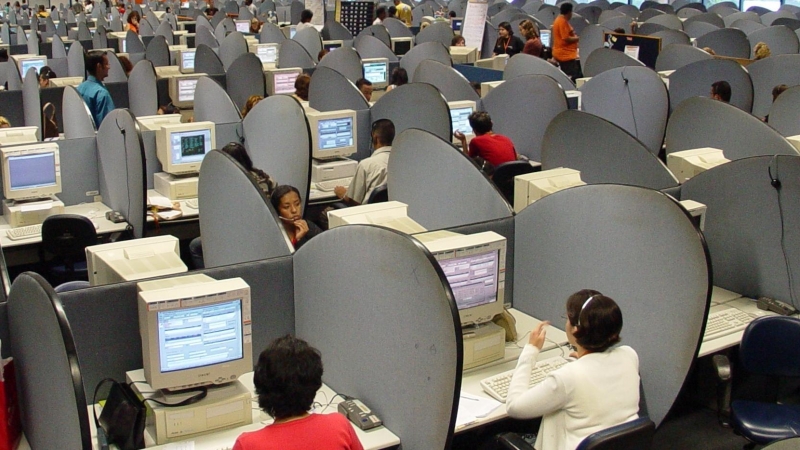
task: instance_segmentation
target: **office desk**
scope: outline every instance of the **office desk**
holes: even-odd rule
[[[187,201],[190,199],[176,200],[169,200],[178,203],[183,214],[179,218],[167,220],[162,219],[156,224],[153,218],[148,214],[147,221],[148,235],[154,235],[169,234],[175,236],[180,240],[191,239],[200,235],[199,228],[199,209],[188,206]],[[148,198],[153,196],[164,197],[153,189],[147,191]]]
[[[319,204],[323,204],[332,203],[339,200],[333,191],[329,191],[327,192],[316,189],[312,187],[309,191],[309,205]]]
[[[709,312],[712,313],[733,307],[756,317],[771,316],[778,314],[772,312],[761,310],[757,308],[755,300],[745,297],[739,296],[738,298],[732,299],[727,299],[724,303],[712,304]],[[742,330],[711,340],[702,343],[698,352],[697,357],[703,357],[740,344],[744,330]]]

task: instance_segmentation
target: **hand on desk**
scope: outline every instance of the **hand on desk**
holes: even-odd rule
[[[338,198],[343,199],[346,194],[347,190],[348,189],[343,186],[337,186],[333,189],[335,194]]]
[[[550,321],[542,321],[536,328],[531,331],[529,339],[529,343],[534,346],[541,350],[544,344],[546,336],[546,332],[545,327],[550,325]]]

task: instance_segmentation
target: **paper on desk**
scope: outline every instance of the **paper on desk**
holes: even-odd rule
[[[185,441],[183,442],[171,443],[165,445],[164,450],[195,450],[195,445],[194,441]]]
[[[171,201],[167,198],[163,196],[149,195],[147,201],[148,205],[155,206],[159,208],[168,209],[172,209],[173,205]]]
[[[456,428],[469,424],[487,416],[502,404],[498,401],[490,398],[482,397],[470,394],[462,390],[460,394],[459,404],[456,423]]]
[[[169,211],[160,211],[157,213],[159,218],[163,220],[169,220],[177,218],[182,216],[182,211],[178,210],[173,210]]]

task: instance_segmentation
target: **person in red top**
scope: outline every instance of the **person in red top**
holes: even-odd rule
[[[569,22],[572,17],[573,4],[565,2],[560,5],[560,14],[553,23],[552,28],[552,56],[559,64],[562,71],[574,80],[583,77],[580,62],[578,59],[578,44],[579,38],[575,33],[573,28]]]
[[[503,135],[497,134],[492,131],[493,125],[490,115],[486,112],[482,111],[476,111],[471,114],[468,119],[471,127],[475,136],[467,146],[465,135],[460,131],[455,131],[453,136],[461,141],[462,148],[472,158],[481,158],[495,167],[503,163],[517,160],[517,154],[513,142],[507,137]]]
[[[233,450],[303,450],[311,448],[318,450],[364,450],[352,426],[344,416],[338,413],[324,414],[309,413],[317,391],[321,386],[323,369],[320,353],[301,339],[286,335],[275,340],[261,353],[254,374],[254,382],[260,408],[274,418],[274,423],[258,431],[242,433],[233,446]]]

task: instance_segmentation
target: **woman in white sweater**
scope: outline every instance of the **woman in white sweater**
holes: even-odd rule
[[[582,290],[569,297],[566,306],[566,332],[569,342],[578,350],[571,355],[578,359],[553,372],[541,383],[529,389],[530,372],[543,345],[548,323],[544,322],[531,332],[531,336],[520,357],[509,387],[506,408],[511,417],[521,419],[543,417],[535,444],[537,450],[573,450],[586,437],[593,433],[638,418],[639,404],[638,355],[629,346],[615,346],[620,340],[619,334],[622,328],[622,314],[617,304],[612,299],[592,290]]]

